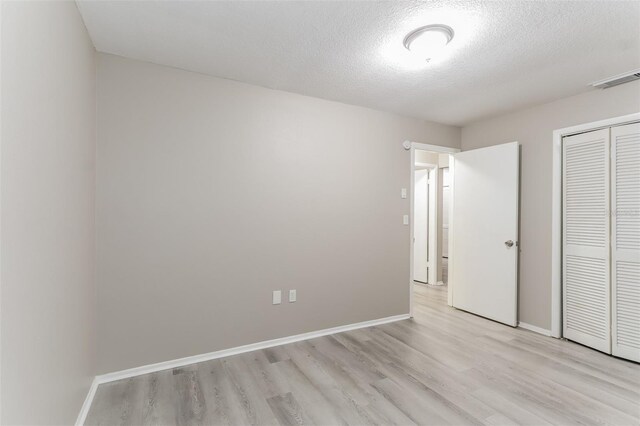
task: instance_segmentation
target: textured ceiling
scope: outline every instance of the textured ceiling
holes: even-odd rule
[[[449,124],[462,125],[481,118],[590,90],[588,83],[640,67],[640,2],[601,2],[441,1],[430,2],[276,1],[241,2],[237,1],[79,1],[79,7],[96,49],[100,51],[277,89],[359,105]],[[455,36],[444,57],[429,63],[413,58],[402,46],[403,37],[418,26],[442,22],[454,28]]]

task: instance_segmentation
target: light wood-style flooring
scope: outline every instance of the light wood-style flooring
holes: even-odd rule
[[[412,425],[478,424],[501,425],[525,424],[640,425],[640,365],[614,358],[571,342],[545,337],[526,330],[511,328],[446,306],[446,287],[416,286],[414,319],[309,340],[100,385],[86,421],[87,425],[273,425],[277,424],[322,425]]]

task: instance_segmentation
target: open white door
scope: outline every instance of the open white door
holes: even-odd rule
[[[427,284],[428,280],[428,214],[429,208],[428,185],[428,169],[415,170],[414,199],[414,263],[413,280]]]
[[[453,207],[450,241],[451,267],[450,281],[454,307],[513,326],[517,326],[518,214],[519,168],[519,147],[517,142],[505,144],[453,154],[454,165],[452,203]]]

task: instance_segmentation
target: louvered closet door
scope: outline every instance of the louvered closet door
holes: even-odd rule
[[[611,128],[612,153],[611,158],[612,175],[611,198],[613,207],[612,228],[612,354],[640,362],[640,123]]]
[[[564,337],[611,354],[610,313],[610,260],[609,253],[610,237],[609,200],[609,128],[564,138],[563,143],[563,237],[563,308]]]

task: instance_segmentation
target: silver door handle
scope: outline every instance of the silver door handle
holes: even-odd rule
[[[510,240],[506,241],[505,240],[505,245],[509,248],[510,248],[515,244],[514,241]]]

